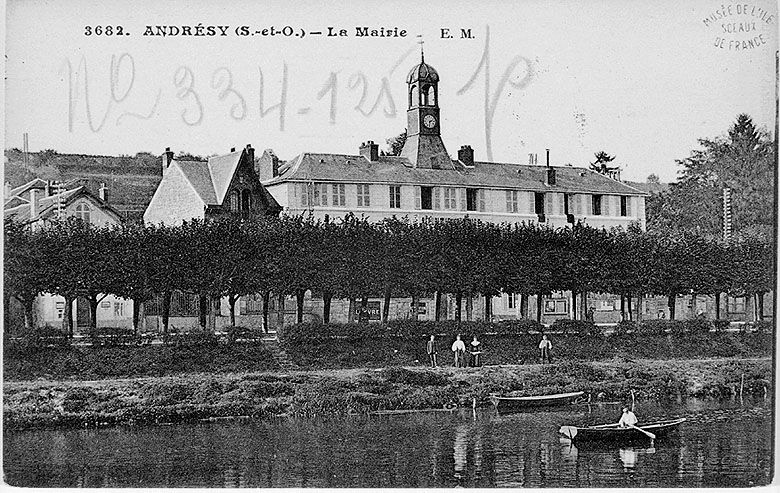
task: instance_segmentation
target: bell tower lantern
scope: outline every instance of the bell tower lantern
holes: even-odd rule
[[[407,77],[407,92],[408,98],[407,121],[407,139],[400,155],[406,158],[417,168],[453,169],[453,166],[440,135],[440,117],[438,85],[439,81],[439,76],[436,70],[424,62],[424,54],[421,50],[421,62],[410,71]]]

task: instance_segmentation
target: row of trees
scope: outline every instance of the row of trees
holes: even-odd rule
[[[418,297],[432,293],[453,293],[457,302],[456,321],[460,318],[462,301],[480,293],[489,300],[501,291],[519,293],[525,301],[528,295],[538,295],[537,313],[541,315],[541,297],[555,291],[592,292],[616,293],[627,299],[645,294],[668,295],[672,319],[676,294],[759,294],[772,290],[773,245],[760,239],[738,239],[725,243],[686,233],[658,235],[635,228],[607,230],[584,226],[556,229],[534,225],[498,225],[469,219],[415,222],[393,218],[376,224],[351,215],[337,221],[321,221],[303,216],[251,220],[226,218],[206,222],[192,221],[176,227],[128,225],[98,228],[72,218],[34,229],[10,221],[5,224],[5,289],[25,306],[26,325],[31,325],[34,299],[44,292],[65,297],[65,325],[72,334],[70,307],[76,297],[88,298],[94,326],[97,307],[103,296],[111,294],[134,301],[133,321],[136,328],[141,304],[162,297],[163,325],[167,330],[171,293],[178,290],[200,296],[200,324],[205,327],[209,301],[227,297],[231,308],[231,322],[235,323],[235,305],[240,296],[262,293],[266,326],[271,292],[283,302],[286,295],[296,296],[299,321],[303,313],[304,294],[308,289],[324,297],[324,321],[329,321],[330,303],[334,297],[366,304],[369,296],[385,296],[383,319],[387,320],[390,297],[412,297],[414,309]]]

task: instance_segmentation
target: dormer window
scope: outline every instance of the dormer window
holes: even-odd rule
[[[251,194],[249,190],[243,190],[240,195],[241,199],[241,211],[245,212],[249,212],[251,209]]]
[[[91,208],[85,203],[81,203],[76,206],[75,212],[76,210],[76,217],[81,220],[85,223],[89,224],[91,219]]]

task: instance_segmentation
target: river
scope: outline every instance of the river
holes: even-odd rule
[[[683,417],[688,419],[674,435],[631,447],[575,447],[556,433],[562,424],[582,425],[617,421],[620,411],[618,405],[581,406],[559,410],[501,415],[490,409],[311,419],[236,420],[191,424],[85,429],[17,431],[4,433],[3,462],[5,481],[14,486],[57,487],[377,487],[732,487],[765,485],[770,483],[773,445],[772,438],[773,421],[771,400],[721,402],[689,399],[666,402],[638,402],[635,409],[640,419]]]

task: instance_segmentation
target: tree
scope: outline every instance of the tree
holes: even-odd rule
[[[619,166],[611,166],[608,164],[615,160],[615,156],[610,156],[604,151],[600,151],[594,154],[596,159],[594,163],[590,163],[590,169],[591,169],[601,174],[605,174],[606,175],[611,174],[619,170]]]
[[[654,184],[659,184],[660,182],[660,178],[655,173],[651,173],[651,174],[647,176],[646,181],[647,183]]]
[[[392,156],[399,156],[407,138],[407,130],[405,129],[402,133],[395,137],[386,140],[387,144],[389,145],[388,154]]]
[[[734,235],[759,234],[766,238],[772,238],[773,226],[774,169],[775,163],[774,144],[765,131],[757,129],[748,115],[741,114],[729,130],[727,136],[700,140],[701,149],[693,150],[690,156],[677,162],[682,168],[677,182],[672,184],[669,191],[651,196],[647,204],[648,229],[659,230],[691,230],[710,237],[722,236],[722,200],[724,188],[731,188],[733,209],[732,220]]]
[[[6,220],[4,224],[4,274],[3,279],[6,303],[11,295],[22,304],[24,311],[24,329],[29,330],[34,328],[34,304],[36,297],[46,290],[51,263],[47,257],[46,245],[40,230],[32,230],[24,224],[11,220]],[[5,305],[6,321],[8,321],[8,304]]]

